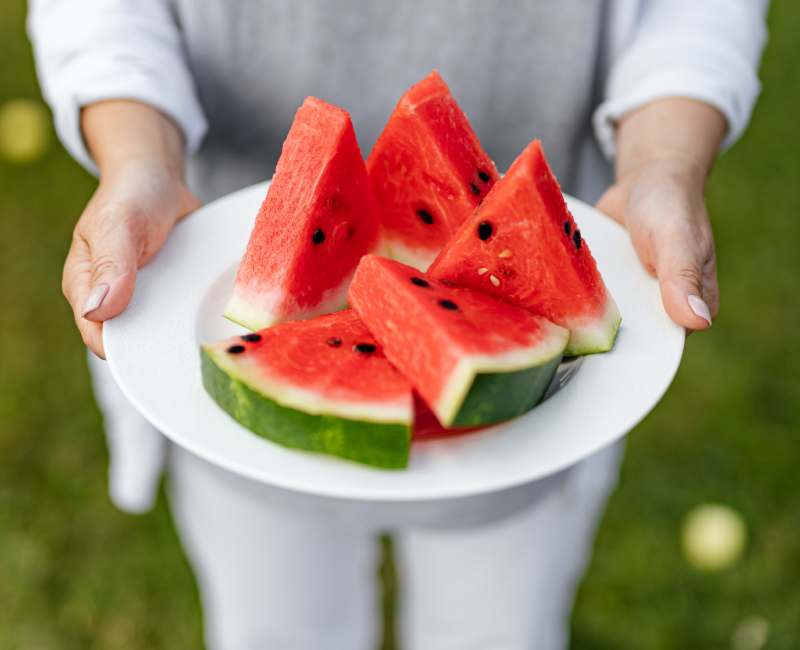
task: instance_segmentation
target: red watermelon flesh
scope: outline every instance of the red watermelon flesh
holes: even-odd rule
[[[234,292],[225,312],[228,318],[254,330],[282,321],[307,318],[345,307],[347,287],[360,257],[377,246],[379,226],[371,196],[365,167],[349,115],[342,109],[309,96],[298,110],[283,147],[272,182],[259,212],[245,253],[238,270]]]
[[[565,354],[578,355],[606,351],[612,349],[621,318],[616,305],[605,285],[587,244],[567,206],[557,181],[546,160],[540,141],[534,140],[519,156],[470,218],[464,222],[430,267],[430,274],[437,278],[482,291],[530,310],[570,330],[571,337]]]
[[[467,119],[438,72],[433,71],[403,95],[371,152],[367,164],[371,187],[377,202],[387,248],[392,257],[424,270],[456,229],[472,212],[499,177],[495,165],[483,150]]]
[[[568,338],[567,331],[525,310],[472,290],[454,287],[435,280],[404,264],[374,255],[366,255],[360,263],[349,291],[350,304],[382,346],[388,359],[407,377],[445,427],[479,426],[508,419],[529,410],[539,401],[556,370]]]

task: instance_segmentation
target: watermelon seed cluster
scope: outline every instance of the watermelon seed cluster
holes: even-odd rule
[[[484,170],[478,170],[477,175],[480,181],[485,184],[491,181],[491,176]],[[470,188],[473,194],[477,196],[481,195],[481,190],[479,186],[474,182],[470,182]]]
[[[459,308],[457,304],[451,300],[447,299],[438,300],[438,305],[446,310],[457,311]],[[423,288],[430,288],[430,283],[426,280],[417,276],[411,276],[409,279],[413,285]]]
[[[581,246],[582,240],[581,234],[579,229],[576,229],[572,236],[572,240],[577,250],[579,250]],[[571,233],[571,225],[569,221],[564,221],[564,232],[568,237]]]

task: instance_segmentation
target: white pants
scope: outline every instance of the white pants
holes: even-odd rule
[[[574,467],[536,485],[485,498],[456,500],[447,507],[461,514],[456,518],[440,517],[443,506],[426,513],[423,505],[407,510],[304,496],[272,488],[220,469],[179,448],[169,448],[169,496],[178,531],[196,573],[203,602],[208,650],[363,650],[377,648],[380,619],[377,573],[380,531],[392,532],[399,579],[399,647],[409,650],[559,650],[567,646],[569,617],[575,589],[590,555],[595,530],[606,499],[615,483],[622,448],[616,444]],[[112,485],[115,485],[114,454],[134,447],[147,426],[128,403],[109,399],[116,387],[105,385],[96,394],[105,414],[112,454]],[[104,369],[94,370],[96,384]]]

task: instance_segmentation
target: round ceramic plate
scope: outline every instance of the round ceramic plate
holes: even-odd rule
[[[586,357],[564,385],[530,413],[512,421],[464,436],[414,443],[408,468],[403,471],[379,470],[335,458],[288,449],[255,436],[232,419],[205,392],[201,380],[198,344],[244,332],[221,316],[232,289],[236,267],[245,248],[254,219],[265,192],[265,183],[239,191],[207,206],[179,224],[158,257],[139,273],[135,295],[127,311],[104,326],[104,342],[112,373],[129,400],[171,440],[208,461],[245,476],[278,487],[311,494],[361,500],[414,501],[459,497],[494,491],[533,481],[577,462],[627,433],[656,405],[670,384],[681,360],[685,332],[669,320],[662,306],[656,282],[643,270],[623,229],[585,203],[568,197],[570,207],[624,318],[613,352]]]

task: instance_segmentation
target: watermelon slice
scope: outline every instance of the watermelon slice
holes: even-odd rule
[[[530,312],[469,289],[457,288],[435,280],[404,264],[373,255],[363,257],[350,288],[349,297],[352,306],[383,347],[388,359],[405,374],[445,427],[469,427],[485,425],[509,419],[532,409],[542,397],[560,361],[569,336],[567,331]]]
[[[304,319],[343,308],[346,303],[346,291],[353,272],[362,254],[375,248],[379,238],[379,224],[375,215],[365,168],[350,118],[347,111],[309,96],[298,110],[284,145],[272,183],[256,219],[247,248],[238,270],[234,292],[225,312],[227,318],[255,330],[286,320]]]
[[[407,465],[413,416],[411,388],[408,382],[387,360],[378,344],[351,309],[310,320],[286,323],[254,333],[203,346],[201,352],[203,381],[206,389],[222,408],[243,425],[262,437],[285,446],[333,455],[384,468],[401,468]]]
[[[456,229],[472,212],[499,177],[494,164],[483,150],[467,119],[438,73],[434,71],[403,95],[366,161],[370,182],[378,207],[388,253],[394,258],[424,270]]]
[[[431,276],[482,291],[532,311],[570,330],[570,340],[566,350],[566,355],[580,355],[611,350],[621,321],[618,309],[603,281],[588,246],[568,209],[556,179],[545,158],[540,141],[534,140],[519,156],[476,211],[460,228],[430,267]]]

